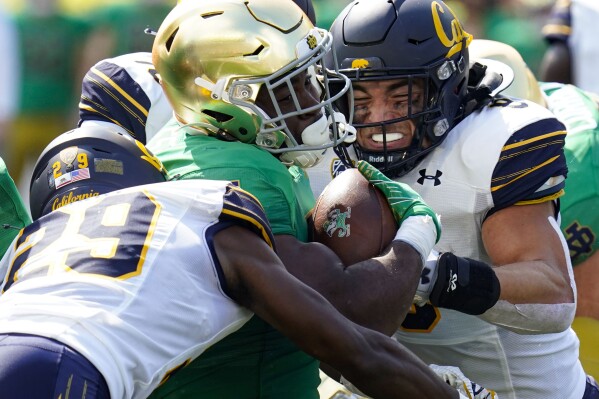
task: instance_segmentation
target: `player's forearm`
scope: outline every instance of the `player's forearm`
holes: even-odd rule
[[[421,254],[411,246],[403,242],[393,242],[387,252],[380,257],[369,260],[345,268],[345,280],[348,285],[347,291],[353,297],[352,304],[347,310],[347,317],[361,325],[389,335],[393,334],[399,327],[410,309],[422,268]]]
[[[493,268],[496,274],[501,286],[500,300],[505,300],[514,304],[541,303],[545,304],[562,303],[574,303],[574,293],[568,277],[557,271],[555,267],[549,266],[546,262],[540,261],[525,261]]]
[[[421,255],[409,245],[402,242],[394,242],[390,248],[383,256],[345,267],[331,250],[319,243],[300,243],[294,238],[287,236],[275,236],[279,256],[290,273],[325,297],[342,314],[356,323],[388,335],[393,334],[402,322],[410,307],[421,271]]]
[[[393,398],[406,397],[429,398],[459,398],[458,392],[449,386],[440,378],[422,361],[400,344],[381,340],[371,335],[367,338],[370,346],[364,349],[369,354],[373,364],[377,362],[386,366],[382,369],[372,368],[368,362],[363,364],[363,369],[356,374],[345,374],[344,377],[363,392],[374,398]]]
[[[563,331],[569,327],[573,319],[576,305],[573,296],[573,289],[563,276],[545,263],[540,261],[530,261],[512,264],[494,268],[501,285],[501,294],[498,302],[490,309],[479,317],[484,320],[522,334],[554,333]]]

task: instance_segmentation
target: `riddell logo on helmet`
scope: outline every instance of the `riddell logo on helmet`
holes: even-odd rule
[[[60,198],[55,199],[52,205],[52,209],[53,211],[59,208],[67,205],[74,202],[89,198],[98,196],[99,193],[91,191],[92,192],[73,195],[72,190],[68,195],[64,195]]]
[[[439,39],[442,44],[450,50],[448,52],[445,57],[448,58],[462,50],[462,43],[465,38],[466,40],[466,48],[472,40],[472,35],[465,32],[461,24],[451,9],[447,7],[446,10],[438,1],[433,1],[431,5],[432,16],[436,32]],[[451,13],[454,19],[451,22],[451,38],[447,35],[442,22],[440,14],[443,14],[447,12]]]
[[[385,157],[381,155],[382,156],[369,156],[367,160],[367,162],[372,163],[380,163],[385,162]],[[393,160],[393,156],[388,156],[387,162],[392,162]]]

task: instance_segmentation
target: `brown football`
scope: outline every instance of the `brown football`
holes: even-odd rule
[[[319,197],[312,215],[314,226],[314,240],[323,244],[332,249],[347,266],[379,255],[390,244],[396,233],[398,227],[384,195],[364,178],[357,169],[348,169],[337,176],[327,185]]]

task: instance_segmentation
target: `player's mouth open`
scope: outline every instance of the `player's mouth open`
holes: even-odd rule
[[[386,140],[387,150],[391,150],[400,149],[406,147],[410,144],[410,136],[402,133],[396,132],[390,133],[386,133]],[[366,140],[368,148],[373,149],[384,149],[384,134],[372,134]]]

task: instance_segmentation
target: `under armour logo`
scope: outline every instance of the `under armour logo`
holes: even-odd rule
[[[417,179],[417,182],[422,185],[424,185],[424,181],[427,180],[434,180],[434,186],[437,186],[441,184],[441,182],[439,178],[441,177],[443,173],[439,170],[437,170],[435,175],[427,175],[426,173],[426,169],[420,169],[419,173],[421,177]]]
[[[570,252],[570,256],[573,260],[582,255],[592,253],[592,246],[595,240],[595,235],[589,227],[585,226],[581,226],[577,221],[568,226],[565,230],[568,245]]]
[[[447,289],[447,293],[448,292],[455,290],[457,288],[456,284],[457,278],[457,273],[453,273],[450,269],[449,284]]]

